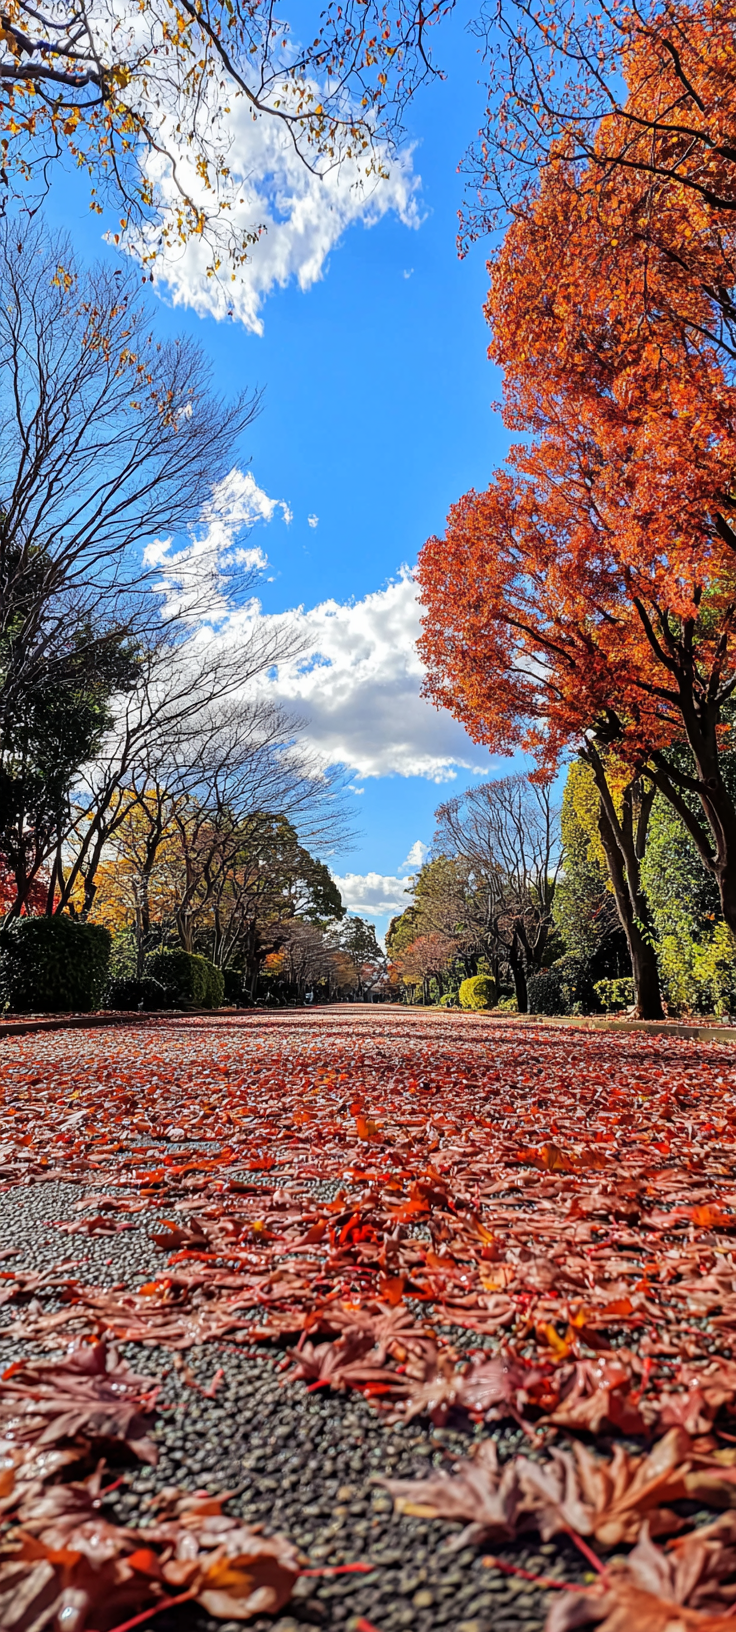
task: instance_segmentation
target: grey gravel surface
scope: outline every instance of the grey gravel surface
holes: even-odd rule
[[[166,1484],[211,1491],[236,1490],[228,1511],[287,1535],[308,1557],[311,1567],[327,1568],[356,1562],[371,1564],[371,1572],[303,1578],[286,1615],[254,1619],[255,1632],[292,1632],[296,1624],[353,1630],[362,1616],[383,1632],[409,1627],[428,1632],[437,1626],[456,1632],[507,1632],[522,1626],[532,1632],[543,1625],[549,1593],[483,1564],[483,1549],[447,1550],[462,1525],[394,1515],[391,1500],[376,1482],[376,1475],[411,1477],[467,1453],[473,1433],[456,1429],[435,1430],[425,1422],[388,1426],[359,1394],[310,1393],[280,1373],[281,1357],[250,1358],[229,1345],[211,1345],[186,1357],[193,1378],[207,1388],[219,1366],[225,1375],[213,1399],[206,1399],[171,1370],[171,1356],[166,1357],[161,1417],[155,1435],[162,1450],[158,1468],[131,1471],[113,1509],[121,1522],[144,1523],[154,1493]],[[573,1545],[505,1548],[502,1557],[530,1571],[566,1580],[582,1580],[586,1567]],[[159,1628],[189,1627],[212,1632],[223,1625],[193,1610],[157,1618]],[[155,1353],[128,1344],[122,1352],[137,1367],[159,1370]],[[520,1432],[513,1430],[498,1434],[502,1456],[519,1449]]]
[[[447,1630],[453,1632],[541,1632],[551,1594],[484,1564],[483,1548],[450,1549],[461,1525],[394,1515],[391,1499],[376,1483],[376,1476],[417,1476],[467,1453],[475,1432],[467,1423],[436,1431],[425,1421],[391,1426],[358,1393],[313,1392],[284,1375],[284,1351],[266,1346],[256,1355],[225,1342],[187,1351],[178,1368],[170,1351],[128,1344],[121,1350],[135,1370],[163,1379],[155,1436],[161,1449],[158,1467],[125,1467],[108,1512],[120,1522],[144,1526],[156,1491],[175,1485],[188,1490],[235,1491],[227,1510],[270,1531],[281,1531],[302,1550],[311,1568],[324,1570],[352,1563],[370,1564],[370,1572],[301,1577],[289,1608],[277,1618],[262,1616],[248,1623],[257,1632],[295,1632],[309,1625],[339,1632],[359,1632],[362,1617],[380,1632]],[[160,1216],[155,1207],[115,1220],[133,1226],[112,1234],[71,1234],[57,1227],[95,1214],[78,1205],[105,1188],[55,1180],[19,1186],[0,1194],[0,1247],[16,1251],[3,1267],[63,1271],[89,1284],[135,1286],[161,1269],[167,1260],[149,1237]],[[571,1581],[585,1579],[586,1564],[572,1546],[516,1544],[502,1551],[502,1559],[533,1573]],[[151,1624],[159,1632],[236,1632],[240,1622],[222,1623],[189,1605],[159,1614]],[[20,1313],[15,1303],[0,1309],[0,1365],[35,1351],[1,1336],[1,1328]],[[521,1448],[522,1431],[502,1429],[496,1435],[502,1457]],[[208,1388],[219,1368],[225,1375],[211,1400],[197,1390]],[[55,1306],[53,1289],[38,1295],[45,1310]],[[452,1338],[467,1346],[471,1335],[453,1331]]]

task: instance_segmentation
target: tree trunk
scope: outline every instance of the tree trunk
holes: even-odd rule
[[[514,938],[509,953],[509,959],[515,990],[518,1012],[524,1014],[528,1013],[528,994],[526,974],[523,958]]]
[[[637,1017],[644,1019],[663,1019],[658,967],[654,948],[646,933],[646,902],[639,884],[637,859],[618,823],[615,829],[607,808],[608,802],[601,797],[599,817],[599,831],[607,861],[619,917],[627,939],[633,974]],[[624,856],[624,846],[627,852],[631,849],[631,856]]]
[[[186,912],[178,911],[176,915],[177,930],[182,947],[187,953],[192,953],[193,931],[193,924],[192,920]]]

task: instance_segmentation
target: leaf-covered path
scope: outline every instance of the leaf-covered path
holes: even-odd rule
[[[246,1599],[232,1583],[216,1605],[205,1514],[150,1504],[157,1489],[232,1491],[229,1556],[245,1545],[234,1518],[284,1534],[279,1622],[259,1614],[252,1624],[358,1626],[362,1615],[383,1632],[399,1628],[540,1626],[550,1602],[561,1627],[571,1598],[512,1572],[581,1582],[595,1547],[606,1571],[610,1547],[693,1527],[693,1513],[729,1506],[733,1484],[736,1294],[731,1232],[736,1228],[736,1063],[729,1049],[668,1038],[575,1031],[441,1013],[347,1006],[324,1011],[153,1020],[150,1025],[5,1038],[1,1058],[2,1357],[27,1364],[4,1381],[0,1404],[7,1442],[2,1502],[11,1528],[6,1572],[18,1566],[17,1518],[45,1546],[42,1518],[17,1433],[18,1399],[27,1399],[26,1448],[37,1455],[38,1438],[69,1454],[46,1478],[80,1483],[101,1447],[112,1464],[133,1444],[106,1516],[130,1525],[153,1513],[149,1579],[97,1593],[66,1632],[124,1624],[126,1608],[189,1590],[189,1604],[160,1612],[154,1627],[236,1623]],[[455,1479],[392,1492],[415,1516],[397,1516],[376,1477],[453,1472],[453,1458],[493,1436],[506,1480],[486,1450],[473,1465],[470,1497]],[[135,1401],[143,1426],[100,1425],[83,1398],[106,1387]],[[57,1358],[74,1339],[88,1363],[94,1337],[100,1377],[63,1381]],[[722,1569],[709,1596],[683,1599],[689,1616],[724,1614],[730,1597]],[[617,1493],[602,1491],[590,1447],[605,1455],[623,1438]],[[604,1573],[596,1600],[579,1595],[578,1616],[616,1614],[602,1595],[635,1591]],[[157,1401],[148,1385],[113,1378],[117,1348],[137,1372],[165,1378]],[[483,1509],[490,1521],[451,1555],[438,1549]],[[186,1526],[200,1548],[188,1578],[180,1558]],[[156,1469],[134,1459],[150,1434],[160,1451]],[[141,1554],[140,1528],[109,1569]],[[25,1632],[34,1620],[9,1617],[0,1595],[0,1624]],[[528,1469],[543,1466],[558,1486],[541,1489]],[[39,1378],[56,1402],[38,1419]],[[304,1574],[354,1563],[372,1567],[339,1575]],[[708,1555],[722,1555],[729,1537],[718,1531]],[[676,1523],[659,1522],[665,1499]],[[558,1452],[577,1442],[575,1463]],[[654,1442],[659,1465],[643,1461]]]

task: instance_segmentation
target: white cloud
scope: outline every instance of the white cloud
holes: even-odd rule
[[[407,568],[384,588],[354,602],[324,601],[315,607],[277,615],[264,615],[256,605],[234,612],[226,627],[233,640],[247,635],[246,624],[256,617],[275,616],[296,626],[300,650],[311,655],[283,665],[267,684],[270,696],[296,712],[306,722],[305,738],[329,763],[346,765],[359,779],[393,774],[424,777],[439,783],[455,778],[458,770],[485,774],[492,768],[488,752],[472,743],[460,725],[445,711],[437,710],[419,695],[423,672],[416,646],[419,624],[416,585]]]
[[[386,175],[371,174],[369,161],[347,160],[322,174],[314,174],[296,153],[288,133],[277,118],[253,119],[245,100],[240,100],[220,120],[225,145],[229,144],[229,197],[234,200],[226,218],[234,233],[258,227],[261,233],[249,252],[249,261],[234,274],[211,275],[212,247],[196,235],[179,252],[165,251],[153,266],[154,283],[167,290],[174,303],[188,306],[201,315],[236,318],[253,333],[263,333],[262,305],[270,292],[295,280],[303,292],[323,277],[330,254],[350,225],[373,226],[391,211],[409,228],[421,224],[416,198],[418,179],[413,173],[411,151],[391,160],[379,148],[377,156]],[[153,155],[147,166],[156,195],[166,208],[175,207],[177,197],[165,162]],[[177,162],[181,183],[193,198],[205,198],[186,144]],[[143,254],[152,247],[157,234],[152,228],[137,245],[132,239],[126,247]]]
[[[346,909],[361,916],[372,915],[376,917],[393,916],[404,911],[410,905],[410,898],[406,893],[406,880],[398,877],[370,872],[364,875],[351,873],[343,875],[333,875]]]
[[[247,574],[262,572],[269,563],[260,546],[244,546],[236,543],[240,535],[260,522],[269,524],[279,510],[287,526],[294,518],[287,501],[270,498],[258,485],[252,473],[234,468],[213,488],[210,500],[203,507],[189,543],[172,554],[173,539],[156,539],[144,550],[144,565],[162,570],[159,587],[166,598],[166,612],[195,613],[197,617],[224,618],[230,610],[229,592],[234,567]]]
[[[405,872],[412,873],[419,870],[422,866],[426,857],[429,853],[429,846],[418,839],[411,847],[406,857],[399,870],[401,874]]]
[[[290,633],[289,649],[297,655],[262,676],[261,689],[304,723],[302,739],[326,764],[343,766],[353,774],[356,793],[363,778],[392,775],[425,777],[437,783],[455,779],[458,771],[487,775],[492,763],[486,750],[476,746],[447,711],[434,709],[420,694],[423,671],[416,646],[420,626],[416,586],[408,567],[383,588],[355,601],[325,600],[309,610],[303,607],[276,614],[264,613],[259,600],[243,598],[269,563],[263,548],[240,535],[281,515],[287,525],[293,517],[287,501],[270,497],[248,472],[234,468],[214,489],[187,544],[176,551],[171,538],[151,541],[144,553],[145,566],[160,569],[158,582],[168,615],[180,614],[190,622],[205,621],[216,628],[218,641],[247,644],[251,633]],[[403,865],[408,869],[421,865],[420,849],[415,845]]]
[[[319,517],[314,514],[310,514],[307,519],[308,521],[308,525],[313,529],[317,527],[319,522]]]

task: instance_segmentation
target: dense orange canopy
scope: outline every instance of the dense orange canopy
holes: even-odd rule
[[[561,161],[547,176],[534,208],[512,225],[493,269],[487,313],[493,329],[491,356],[505,368],[506,423],[533,436],[532,444],[513,448],[508,472],[498,472],[485,493],[469,492],[451,511],[444,539],[430,539],[421,555],[418,573],[425,616],[421,649],[428,669],[427,692],[458,715],[472,735],[500,751],[531,746],[547,763],[597,726],[635,763],[683,735],[683,706],[703,709],[714,729],[730,687],[736,590],[736,541],[727,519],[736,500],[736,394],[711,333],[716,313],[702,281],[654,265],[648,247],[631,233],[616,247],[613,217],[626,215],[625,180],[616,198],[592,195]],[[697,197],[671,197],[672,229],[684,233],[701,208]]]

